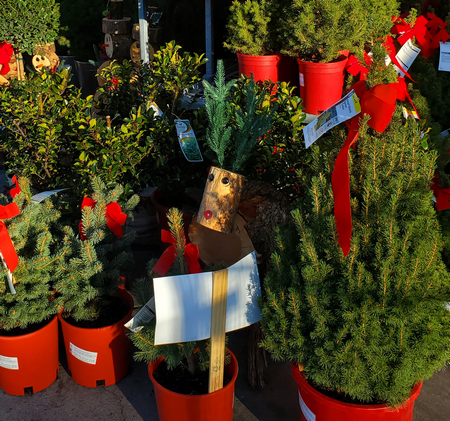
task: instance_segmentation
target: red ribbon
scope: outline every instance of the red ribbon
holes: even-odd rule
[[[10,71],[9,62],[14,52],[13,49],[12,45],[4,41],[5,42],[0,42],[0,62],[3,66],[0,71],[0,75],[4,75],[8,73]]]
[[[12,198],[16,198],[14,197],[21,192],[21,188],[20,187],[16,176],[14,175],[12,179],[13,184],[14,182],[14,187],[9,190],[9,194],[10,194]]]
[[[393,17],[394,26],[391,30],[391,33],[400,35],[397,39],[400,44],[403,45],[410,39],[415,38],[418,43],[422,49],[422,53],[424,57],[428,50],[431,37],[429,33],[427,28],[428,20],[423,16],[419,16],[416,20],[415,25],[411,28],[402,18]]]
[[[154,271],[161,275],[161,276],[165,276],[175,260],[177,256],[177,251],[175,247],[176,241],[173,237],[169,231],[163,229],[161,232],[161,238],[162,242],[166,243],[171,244],[164,252],[154,267]],[[199,251],[197,246],[191,243],[184,246],[184,255],[187,261],[189,268],[189,274],[201,273],[201,269],[200,265],[198,261],[199,257]]]
[[[440,47],[440,42],[446,43],[450,37],[450,36],[446,30],[445,31],[446,22],[431,13],[428,13],[427,16],[428,21],[427,26],[431,39],[427,53],[424,57],[428,57],[432,56],[435,50]]]
[[[119,238],[121,238],[123,234],[122,225],[124,225],[127,219],[127,215],[121,211],[120,205],[116,202],[112,202],[106,206],[106,211],[107,225],[114,234]],[[96,202],[92,199],[88,197],[84,197],[81,208],[89,207],[93,209],[95,208]],[[88,238],[84,234],[84,229],[81,221],[79,225],[80,236],[81,240],[84,241]]]
[[[360,75],[360,80],[364,80],[367,79],[367,74],[369,73],[369,69],[362,64],[361,63],[354,55],[350,55],[348,59],[348,60],[346,68],[347,71],[354,76],[356,76]],[[366,53],[364,53],[364,58],[366,65],[370,65],[372,61],[371,57]]]
[[[2,253],[3,259],[7,266],[10,272],[13,272],[16,268],[18,264],[18,257],[11,239],[8,232],[5,224],[0,220],[0,252]],[[0,204],[0,219],[7,219],[11,218],[20,214],[20,211],[16,203],[12,203],[2,207]]]
[[[434,183],[430,186],[433,192],[436,199],[436,207],[438,211],[443,210],[450,209],[450,188],[445,188],[443,189],[438,186],[438,174],[435,174],[435,176],[432,181]]]
[[[387,38],[383,45],[386,49],[391,60],[408,78],[415,82],[409,74],[403,67],[398,60],[396,56],[396,51],[392,36],[387,36]]]
[[[334,208],[334,214],[339,244],[346,258],[350,250],[352,226],[350,195],[350,177],[348,163],[348,156],[350,147],[355,143],[359,135],[358,131],[360,119],[366,114],[371,117],[367,124],[380,133],[384,131],[391,120],[396,106],[396,99],[403,101],[410,98],[403,78],[399,78],[398,83],[385,85],[378,85],[367,90],[365,82],[361,81],[355,84],[352,88],[360,99],[361,109],[361,113],[350,120],[346,122],[349,133],[337,158],[332,176],[332,185],[335,203]]]

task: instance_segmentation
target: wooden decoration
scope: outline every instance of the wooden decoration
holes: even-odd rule
[[[111,62],[112,61],[108,60],[104,62],[103,62],[97,70],[97,75],[98,73],[97,79],[98,85],[101,86],[102,86],[106,83],[106,79],[100,76],[102,70],[111,64]]]
[[[136,23],[134,25],[133,23],[132,34],[132,38],[136,40],[140,40],[140,36],[139,25],[140,24]]]
[[[210,351],[209,389],[209,394],[223,388],[225,349],[225,335],[226,313],[227,299],[228,277],[228,270],[224,269],[213,273],[212,307],[211,308],[211,328]]]
[[[140,52],[140,42],[138,41],[136,41],[131,45],[130,50],[130,57],[132,62],[137,64],[140,63],[141,59]]]
[[[109,34],[105,34],[105,38],[104,42],[105,46],[105,51],[108,58],[119,59],[128,59],[130,56],[130,48],[133,42],[130,34],[126,34],[116,35],[107,33]]]
[[[40,55],[34,55],[32,58],[32,62],[33,66],[37,72],[40,72],[45,69],[50,70],[51,70],[51,64],[49,59],[45,56],[38,54]]]
[[[10,85],[9,84],[8,78],[7,80],[4,76],[0,75],[0,86],[6,85]]]
[[[225,233],[231,233],[234,226],[234,221],[237,211],[244,180],[244,176],[225,170],[215,167],[211,167],[206,184],[202,200],[197,218],[197,222],[205,227]]]
[[[47,57],[49,57],[53,52],[55,55],[56,51],[56,48],[55,43],[48,43],[46,44],[40,45],[35,47],[34,54],[37,55],[43,55]]]
[[[125,17],[122,19],[112,19],[102,18],[102,32],[105,34],[112,34],[117,35],[122,34],[126,34],[130,33],[131,29],[131,17]]]

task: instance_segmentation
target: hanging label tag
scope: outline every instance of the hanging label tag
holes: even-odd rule
[[[306,420],[307,421],[315,421],[316,417],[314,413],[309,409],[303,400],[299,390],[299,401],[301,410]]]
[[[361,112],[361,108],[359,100],[355,92],[352,89],[346,96],[321,114],[307,125],[303,130],[304,134],[306,149],[325,133],[333,127],[353,117]]]
[[[202,162],[203,160],[198,144],[196,137],[192,128],[190,124],[189,120],[174,119],[176,127],[179,143],[185,157],[189,162]]]
[[[305,86],[304,81],[304,75],[301,73],[299,73],[299,80],[300,86]]]
[[[149,103],[148,108],[153,110],[154,112],[154,117],[161,117],[163,116],[163,112],[161,110],[157,105],[155,102],[150,102],[150,105]]]
[[[0,367],[7,368],[5,369],[17,370],[19,369],[18,362],[18,358],[16,357],[8,357],[0,355]]]
[[[155,316],[155,308],[154,297],[152,297],[141,309],[131,320],[127,322],[124,326],[135,333],[139,332],[143,327],[142,325],[152,320]]]
[[[450,70],[450,42],[444,43],[440,42],[440,48],[439,65],[438,70],[441,71],[445,71],[449,72]]]
[[[96,364],[97,357],[97,353],[84,350],[76,346],[72,343],[70,341],[70,353],[76,358],[86,363],[94,365]]]
[[[420,52],[422,50],[412,44],[411,40],[408,40],[401,48],[396,55],[398,62],[402,65],[403,69],[407,72],[414,61]],[[394,63],[394,67],[397,73],[400,77],[404,77],[405,73],[397,66]]]
[[[410,116],[414,118],[419,120],[420,119],[416,111],[414,110],[410,110],[412,111],[407,110],[406,107],[403,106],[402,108],[403,110],[403,115],[406,120],[409,116]]]

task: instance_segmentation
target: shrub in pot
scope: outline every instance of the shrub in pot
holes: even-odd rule
[[[398,105],[392,121],[382,135],[367,127],[367,118],[362,120],[359,138],[351,155],[351,202],[353,225],[351,251],[345,259],[339,247],[333,214],[334,202],[331,186],[333,163],[342,144],[343,134],[337,129],[313,146],[314,175],[305,185],[310,187],[293,212],[291,225],[278,233],[278,247],[273,256],[273,267],[266,279],[262,323],[267,336],[263,343],[275,358],[295,362],[295,373],[325,395],[355,403],[387,404],[390,408],[405,404],[413,388],[416,398],[422,381],[444,366],[449,357],[450,333],[448,329],[450,314],[445,305],[449,298],[449,275],[441,259],[442,239],[431,199],[430,185],[434,174],[436,152],[425,150],[422,143],[420,126],[414,119],[402,124],[401,109]],[[396,414],[408,414],[404,419],[412,420],[413,402],[409,401],[409,406],[385,413],[394,420]],[[314,413],[322,413],[318,405],[309,399],[302,402]],[[345,419],[375,419],[366,414],[355,415],[347,412]],[[300,390],[302,399],[310,393]]]
[[[58,222],[61,214],[53,207],[51,200],[47,199],[41,203],[32,202],[29,181],[21,177],[20,185],[11,190],[14,200],[10,203],[6,196],[0,195],[0,207],[2,231],[1,248],[2,259],[6,264],[0,264],[1,281],[0,288],[0,386],[6,393],[17,395],[32,394],[44,389],[56,379],[59,367],[58,350],[58,327],[56,315],[63,307],[62,297],[55,293],[55,272],[69,251],[69,246],[58,241]],[[18,261],[15,261],[14,253],[17,253]],[[16,250],[12,252],[8,248],[12,247]]]
[[[137,204],[139,199],[136,194],[120,207],[119,202],[124,189],[119,185],[110,191],[99,178],[93,178],[91,197],[85,197],[82,204],[82,215],[78,235],[69,227],[65,227],[65,235],[64,242],[71,245],[71,253],[67,254],[64,262],[58,266],[55,288],[64,300],[64,311],[58,315],[62,325],[69,370],[76,383],[89,387],[106,386],[116,383],[126,374],[128,365],[128,344],[123,325],[131,316],[133,301],[130,295],[124,290],[119,288],[125,270],[132,261],[131,254],[126,251],[135,236],[133,232],[122,232],[128,214]]]
[[[169,421],[186,421],[194,418],[202,421],[212,419],[232,421],[233,414],[234,386],[237,375],[237,360],[231,352],[226,355],[225,364],[225,371],[228,376],[228,383],[221,389],[208,395],[209,340],[191,342],[176,344],[154,345],[155,335],[156,319],[152,318],[128,333],[138,350],[134,355],[135,360],[149,362],[149,374],[154,386],[155,394],[160,418]],[[177,208],[171,208],[167,216],[170,228],[170,233],[173,243],[175,258],[167,274],[173,276],[191,273],[199,273],[201,269],[198,263],[186,258],[186,247],[194,247],[190,245],[187,246],[184,231],[182,214]],[[153,278],[160,276],[164,265],[159,262],[151,261],[148,267],[148,278],[138,279],[134,289],[134,294],[140,304],[145,305],[153,297]]]

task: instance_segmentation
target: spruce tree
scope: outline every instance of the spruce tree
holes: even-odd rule
[[[27,179],[21,178],[19,182],[21,191],[14,199],[21,213],[12,218],[3,220],[18,256],[19,262],[12,275],[14,284],[12,292],[8,284],[7,277],[7,269],[0,262],[0,329],[9,330],[15,328],[25,328],[29,325],[39,323],[58,313],[63,307],[62,297],[55,293],[54,287],[56,267],[63,262],[69,250],[68,245],[63,245],[55,233],[60,213],[54,209],[51,200],[47,199],[40,203],[31,201],[32,193]],[[5,195],[0,195],[0,203],[3,207],[9,203]]]
[[[262,322],[266,335],[263,345],[277,360],[289,360],[303,365],[306,378],[311,384],[324,390],[338,391],[354,399],[368,403],[384,402],[391,406],[404,403],[414,385],[430,377],[435,370],[444,367],[450,356],[450,313],[444,304],[450,299],[450,278],[441,258],[442,238],[432,201],[431,184],[435,169],[436,153],[423,148],[419,123],[410,118],[405,125],[401,116],[401,109],[398,105],[393,119],[384,133],[380,134],[367,127],[367,118],[362,119],[359,138],[350,154],[350,184],[353,228],[350,254],[345,259],[338,243],[333,213],[334,203],[331,180],[335,160],[347,133],[344,129],[337,129],[313,145],[312,179],[302,181],[309,187],[292,214],[292,224],[279,230],[277,236],[277,248],[272,257],[272,268],[266,279]]]
[[[209,365],[209,360],[207,351],[209,348],[209,341],[195,341],[178,344],[154,345],[155,336],[156,318],[144,324],[141,330],[137,331],[130,331],[129,335],[135,345],[139,350],[134,355],[135,360],[140,361],[151,362],[156,361],[159,357],[164,357],[169,369],[173,369],[177,366],[187,364],[187,368],[191,374],[195,373],[197,369],[206,370]],[[185,257],[186,240],[183,227],[182,213],[176,208],[171,208],[167,214],[170,230],[172,237],[175,241],[176,256],[175,260],[168,273],[170,276],[180,275],[189,273],[189,265]],[[148,276],[137,280],[133,292],[136,299],[141,305],[145,305],[153,296],[153,278],[159,274],[153,270],[157,261],[153,260],[148,264]],[[198,348],[199,352],[193,352]]]
[[[92,193],[90,197],[96,202],[94,207],[84,207],[81,212],[82,216],[80,227],[80,233],[76,233],[69,227],[64,227],[65,233],[64,243],[70,247],[70,253],[66,255],[64,262],[60,262],[56,275],[57,281],[55,287],[62,296],[64,301],[64,310],[63,317],[70,316],[77,321],[82,320],[95,320],[110,302],[111,298],[117,296],[120,278],[124,271],[132,262],[132,254],[126,250],[134,239],[134,231],[125,232],[119,239],[108,226],[107,207],[112,203],[119,201],[123,192],[123,188],[120,184],[110,191],[99,178],[93,178],[92,183]],[[121,206],[121,212],[129,214],[139,201],[139,197],[135,195]]]

